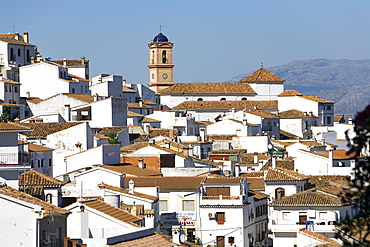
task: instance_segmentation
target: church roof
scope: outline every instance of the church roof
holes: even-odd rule
[[[164,34],[160,33],[154,37],[153,42],[168,42],[168,39]]]
[[[159,94],[240,94],[256,94],[249,84],[237,83],[178,83],[160,91]]]
[[[285,82],[285,80],[277,76],[264,68],[260,68],[260,69],[243,79],[239,82]]]

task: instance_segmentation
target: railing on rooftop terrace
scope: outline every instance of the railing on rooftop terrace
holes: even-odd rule
[[[226,196],[221,195],[217,196],[203,196],[202,199],[205,200],[239,200],[240,198],[240,196]]]
[[[10,153],[11,154],[7,153],[0,153],[0,164],[5,164],[9,165],[11,164],[18,165],[18,154]]]

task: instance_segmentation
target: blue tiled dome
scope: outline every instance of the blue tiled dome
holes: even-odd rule
[[[168,42],[168,38],[164,35],[161,33],[158,34],[158,35],[154,37],[153,42]]]

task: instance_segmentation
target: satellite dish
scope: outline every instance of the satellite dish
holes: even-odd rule
[[[181,234],[180,237],[180,242],[183,243],[186,241],[186,235],[185,234]]]

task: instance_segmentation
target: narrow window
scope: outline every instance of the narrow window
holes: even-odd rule
[[[166,50],[162,51],[162,63],[167,63],[167,59]]]
[[[51,203],[52,203],[52,194],[47,194],[45,200],[46,202]]]
[[[198,98],[197,101],[203,101],[203,99],[202,98]]]
[[[12,48],[10,48],[10,60],[13,61],[15,60],[14,51],[14,49]]]
[[[30,51],[28,50],[26,50],[26,58],[27,60],[25,61],[30,62]]]
[[[195,211],[195,204],[194,200],[184,200],[182,201],[183,207],[183,211]]]
[[[168,201],[166,200],[159,200],[159,210],[162,211],[168,211]]]
[[[248,100],[246,99],[248,98],[244,97],[240,100]]]
[[[226,98],[221,98],[220,101],[226,101]]]
[[[17,93],[18,93],[18,89],[17,86],[14,86],[14,92]]]
[[[52,161],[53,160],[49,159],[49,166],[52,166]]]
[[[22,56],[21,55],[21,49],[18,49],[18,57]]]
[[[275,191],[275,200],[279,200],[283,198],[285,195],[285,190],[282,188],[277,188]]]

